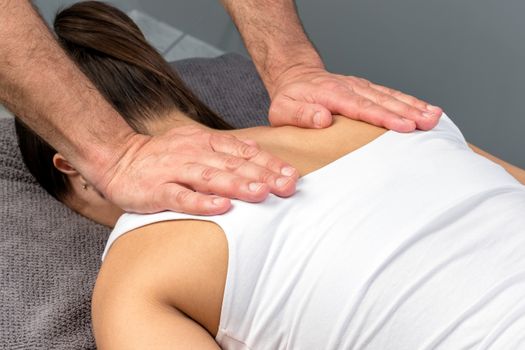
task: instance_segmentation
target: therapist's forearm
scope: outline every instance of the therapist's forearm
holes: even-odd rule
[[[221,0],[227,10],[234,21],[242,36],[245,44],[271,96],[274,89],[276,81],[280,75],[293,67],[299,66],[319,68],[325,68],[319,55],[305,33],[301,23],[293,0]]]
[[[133,133],[133,131],[62,50],[40,17],[27,0],[0,0],[0,101],[50,144],[75,164],[88,164],[95,167],[110,162],[109,158],[116,157]]]

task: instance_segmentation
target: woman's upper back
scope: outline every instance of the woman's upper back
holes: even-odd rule
[[[472,153],[459,132],[448,118],[444,118],[438,127],[431,132],[403,135],[390,132],[338,160],[304,176],[300,181],[296,195],[286,200],[272,196],[265,203],[254,205],[237,201],[231,213],[206,219],[219,225],[225,236],[213,223],[197,224],[199,232],[192,238],[186,238],[184,250],[194,258],[199,253],[201,263],[186,264],[180,273],[171,265],[166,272],[185,277],[192,282],[174,287],[172,294],[181,309],[213,332],[215,325],[203,324],[218,322],[217,311],[221,310],[217,341],[226,348],[320,348],[329,349],[379,347],[387,342],[391,348],[411,348],[438,340],[455,347],[462,335],[446,328],[456,323],[468,327],[488,326],[484,313],[470,319],[461,316],[470,309],[481,310],[487,305],[475,306],[491,289],[525,268],[525,261],[520,252],[525,246],[525,189],[499,167]],[[176,213],[161,213],[147,216],[124,215],[118,223],[109,242],[133,228],[165,220],[203,219]],[[525,294],[522,288],[515,299],[487,299],[497,307],[496,318],[509,311]],[[169,230],[177,231],[189,222],[169,222]],[[208,254],[202,254],[203,247],[211,244],[218,249],[207,249]],[[203,293],[194,292],[202,285],[211,288]],[[495,246],[502,234],[504,245]],[[206,310],[216,320],[206,320]],[[224,283],[224,298],[220,297]]]

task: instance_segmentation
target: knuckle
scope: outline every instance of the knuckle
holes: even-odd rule
[[[213,148],[213,145],[219,144],[221,140],[218,136],[219,135],[211,134],[209,136],[205,138],[201,138],[201,142],[205,142],[212,146]]]
[[[346,94],[350,91],[354,91],[353,90],[350,85],[346,84],[336,81],[334,81],[331,85],[330,89],[333,93],[340,94]]]
[[[180,190],[174,194],[174,201],[181,207],[188,205],[191,199],[193,192],[188,190]]]
[[[227,189],[228,193],[234,194],[241,193],[240,189],[248,187],[247,186],[247,180],[244,179],[240,177],[236,177],[232,179],[225,185],[225,189]]]
[[[335,91],[340,88],[341,88],[341,84],[339,81],[335,80],[330,80],[323,83],[323,88],[330,90],[334,90]]]
[[[367,98],[363,97],[359,97],[356,101],[357,107],[360,109],[367,109],[371,108],[374,104],[372,101]]]
[[[403,93],[401,91],[389,88],[387,88],[391,91],[389,91],[390,95],[391,95],[396,98],[401,99],[399,98],[404,98],[406,95]]]
[[[270,157],[266,163],[266,168],[270,169],[274,169],[276,170],[280,169],[282,165],[283,165],[281,161],[273,157]]]
[[[417,108],[414,106],[410,105],[406,105],[406,113],[418,117],[421,115],[421,111]]]
[[[275,181],[276,177],[272,172],[268,171],[264,171],[260,174],[259,178],[261,182],[268,183],[272,183]]]
[[[413,115],[413,114],[418,115],[419,115],[419,111],[416,109],[408,105],[404,104],[403,104],[398,107],[397,114],[399,114],[402,116],[407,117]]]
[[[371,86],[371,82],[367,80],[362,78],[358,78],[358,81],[357,79],[358,84],[359,84],[364,87],[370,88]]]
[[[425,109],[427,108],[427,104],[424,102],[416,98],[414,98],[414,104],[413,102],[414,106],[415,106],[421,109]]]
[[[408,102],[413,106],[420,109],[426,109],[427,105],[426,103],[419,99],[411,96],[408,96]]]
[[[244,143],[241,143],[239,147],[239,152],[243,158],[252,158],[257,156],[260,152],[261,151],[257,148]]]
[[[346,80],[351,83],[354,84],[358,84],[361,78],[360,78],[353,76],[346,76]]]
[[[305,106],[304,104],[300,104],[296,110],[296,111],[293,117],[293,121],[295,125],[302,125],[303,119],[304,121],[306,111]]]
[[[215,144],[221,144],[225,142],[227,142],[231,140],[230,135],[226,135],[214,134],[211,133],[206,136],[209,141],[212,145]]]
[[[201,177],[203,180],[208,182],[215,178],[220,174],[220,170],[219,170],[215,168],[207,167],[201,171]]]
[[[235,170],[239,168],[244,164],[247,162],[244,159],[235,157],[227,157],[224,161],[224,168],[230,170]]]
[[[385,105],[390,103],[395,99],[387,94],[384,94],[378,93],[376,99],[379,104]]]

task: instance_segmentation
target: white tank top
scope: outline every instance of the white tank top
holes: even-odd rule
[[[402,134],[390,131],[363,147],[305,176],[299,181],[296,195],[286,199],[271,196],[262,204],[252,204],[236,201],[232,210],[224,215],[204,218],[218,224],[225,232],[229,248],[228,270],[217,341],[223,349],[313,349],[525,349],[525,188],[499,166],[472,152],[460,132],[448,117],[444,116],[433,131]],[[200,217],[170,212],[149,215],[123,214],[107,242],[105,254],[116,239],[130,230],[155,222],[180,219],[204,219]]]

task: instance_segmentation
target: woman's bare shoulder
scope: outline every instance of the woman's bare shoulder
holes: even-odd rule
[[[114,293],[118,289],[140,288],[153,299],[161,300],[188,315],[211,332],[215,332],[219,322],[227,270],[228,256],[227,240],[221,228],[213,222],[197,220],[178,220],[155,223],[133,230],[119,238],[113,245],[108,254],[100,271],[95,291],[99,295],[93,301],[100,300],[105,293]]]

